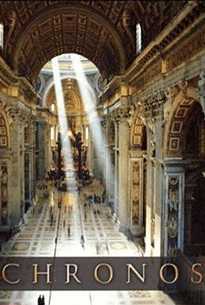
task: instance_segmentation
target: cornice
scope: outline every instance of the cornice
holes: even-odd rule
[[[176,44],[181,45],[192,36],[192,34],[196,36],[198,32],[200,32],[199,24],[205,22],[205,13],[203,13],[203,4],[195,1],[189,1],[183,11],[170,22],[170,24],[150,43],[127,69],[124,75],[114,77],[112,81],[107,85],[101,96],[101,103],[107,102],[106,108],[115,103],[117,90],[119,94],[121,84],[127,86],[129,92],[133,93],[136,91],[143,90],[144,86],[155,79],[155,81],[162,79],[164,75],[172,71],[167,71],[166,63],[167,65],[165,53],[170,64],[169,54],[176,48],[173,48]],[[197,48],[204,43],[203,41],[198,43]],[[171,56],[175,61],[175,53]],[[165,71],[163,71],[163,63],[165,66]],[[194,46],[195,49],[197,44],[195,41]],[[170,70],[174,67],[170,65]],[[200,36],[200,33],[197,35]]]
[[[12,96],[12,91],[15,91],[15,96],[19,98],[23,97],[23,100],[28,104],[35,104],[37,99],[37,95],[34,88],[33,87],[26,78],[16,76],[14,73],[6,63],[3,59],[4,58],[0,57],[0,87],[2,87],[7,93],[7,94]]]
[[[192,26],[194,22],[199,22],[200,20],[199,16],[202,15],[202,5],[194,1],[189,1],[183,11],[171,21],[169,25],[165,27],[165,28],[142,52],[134,61],[128,68],[125,73],[125,80],[129,83],[133,83],[134,81],[145,69],[152,62],[157,59],[163,59],[163,53],[166,48],[167,47],[176,40],[179,36],[184,34],[188,28]]]

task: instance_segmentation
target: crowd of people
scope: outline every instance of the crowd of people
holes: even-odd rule
[[[58,171],[52,170],[47,173],[45,178],[37,184],[36,196],[34,197],[33,208],[33,213],[41,213],[43,207],[46,202],[50,201],[49,214],[49,219],[50,227],[52,228],[56,227],[57,220],[58,214],[59,216],[58,210],[64,209],[61,214],[63,218],[62,223],[64,230],[65,228],[65,233],[69,238],[72,234],[71,230],[70,217],[66,216],[72,213],[72,204],[67,204],[64,199],[67,190],[61,187],[64,182],[65,177],[65,173],[63,171],[59,173]],[[87,222],[87,215],[89,209],[93,211],[94,215],[100,215],[101,211],[100,207],[105,201],[106,197],[106,193],[102,183],[98,180],[90,177],[89,173],[85,173],[85,177],[77,181],[77,188],[79,203],[82,209],[84,216],[84,221]],[[85,238],[82,230],[79,241],[83,250],[85,247]],[[38,298],[38,305],[45,305],[45,298],[42,294]],[[99,255],[101,251],[101,244],[99,240],[96,243],[96,254]],[[106,244],[106,248],[108,252],[108,247]],[[57,236],[55,241],[57,244]]]

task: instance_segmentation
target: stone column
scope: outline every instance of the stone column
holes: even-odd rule
[[[119,214],[119,125],[117,120],[115,123],[115,158],[115,163],[114,176],[115,180],[114,195],[115,214],[116,218]]]
[[[119,212],[120,230],[125,233],[127,233],[128,227],[128,173],[128,164],[129,142],[129,125],[127,121],[127,119],[122,117],[119,123]]]
[[[9,208],[10,222],[11,226],[13,226],[17,225],[20,221],[21,217],[23,216],[22,197],[22,159],[22,149],[21,145],[22,139],[22,134],[21,130],[22,126],[19,120],[18,116],[16,116],[12,123],[10,130],[11,140],[11,148],[12,152],[9,182],[9,201],[10,205]]]
[[[47,170],[50,169],[50,168],[52,164],[52,152],[51,137],[51,127],[53,126],[49,125],[48,126],[48,139],[49,137],[48,144],[48,165]]]
[[[164,235],[164,255],[173,256],[177,254],[177,250],[179,249],[183,251],[184,243],[184,184],[185,178],[184,168],[174,163],[169,163],[171,164],[166,164],[165,173],[165,186],[164,190],[165,194],[164,209],[164,228],[165,226]]]
[[[38,150],[37,163],[38,179],[43,179],[48,169],[48,162],[49,158],[48,153],[49,140],[48,125],[46,122],[42,121],[38,121],[37,124],[37,133],[38,143],[37,148]]]
[[[24,137],[25,119],[21,120],[21,117],[19,117],[20,121],[20,171],[21,189],[21,196],[22,212],[22,216],[24,215],[25,205],[25,148]]]
[[[146,192],[147,196],[146,219],[146,235],[145,239],[146,247],[146,255],[151,256],[160,256],[162,252],[162,245],[163,239],[162,235],[163,225],[163,219],[164,215],[162,214],[163,206],[163,187],[164,179],[163,156],[163,136],[164,104],[166,101],[166,97],[163,91],[159,91],[154,94],[144,101],[144,115],[146,119],[147,131],[147,190]]]
[[[30,158],[31,166],[30,164],[31,172],[31,199],[32,201],[35,195],[36,181],[36,169],[35,171],[36,165],[36,157],[35,152],[36,154],[35,148],[36,150],[35,131],[36,133],[35,125],[35,121],[32,121],[31,128],[31,134],[30,151]]]
[[[130,158],[129,163],[129,195],[130,209],[129,220],[130,218],[129,228],[133,236],[139,237],[143,235],[144,231],[143,222],[143,210],[144,198],[143,189],[144,177],[143,170],[144,172],[143,163],[143,158],[139,156],[138,157],[134,157]],[[138,153],[140,156],[139,152]]]
[[[104,125],[105,141],[105,146],[106,144],[105,151],[105,174],[104,174],[106,182],[107,198],[107,199],[110,204],[112,208],[112,212],[114,212],[114,183],[115,185],[114,176],[114,164],[112,164],[116,161],[113,162],[113,142],[112,144],[110,140],[112,137],[110,127],[110,121],[108,117],[106,120],[106,125]]]
[[[31,120],[28,124],[27,128],[28,130],[27,141],[25,144],[25,192],[25,199],[31,206],[32,204],[32,200],[34,196],[35,188],[35,170],[34,166],[35,154],[35,135],[34,122]]]
[[[154,171],[153,164],[149,157],[148,156],[147,165],[147,181],[146,194],[147,198],[146,215],[146,228],[145,245],[146,255],[150,256],[151,255],[153,254],[153,231],[155,223],[155,221],[153,213],[154,204],[153,187]],[[149,143],[149,137],[147,132],[148,141]]]
[[[45,123],[44,136],[44,143],[45,149],[44,147],[45,155],[45,167],[44,169],[46,174],[50,166],[51,162],[51,136],[50,125],[47,123]]]

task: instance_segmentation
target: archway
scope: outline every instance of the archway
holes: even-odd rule
[[[205,167],[205,129],[204,116],[201,105],[192,97],[187,97],[179,100],[171,116],[167,141],[167,146],[165,150],[167,159],[165,171],[166,173],[166,187],[167,192],[165,196],[165,222],[167,225],[165,228],[165,254],[172,255],[179,249],[190,255],[203,255],[205,252],[205,245],[203,223],[205,212],[204,197],[205,199],[204,188],[204,179],[203,170]]]
[[[80,94],[77,81],[76,79],[64,76],[61,81],[62,85],[64,100],[65,115],[68,123],[68,136],[69,136],[72,149],[72,153],[74,165],[78,173],[78,176],[81,175],[82,171],[88,168],[88,162],[87,157],[89,148],[89,135],[88,124],[81,95]],[[51,125],[49,146],[51,146],[51,150],[52,156],[50,156],[51,164],[52,164],[51,168],[58,168],[58,161],[59,148],[58,144],[59,138],[59,131],[60,121],[58,105],[56,98],[55,87],[53,80],[48,86],[48,90],[46,90],[44,98],[44,107],[46,107],[55,119]],[[61,164],[63,168],[65,166],[63,159],[61,159]]]
[[[205,254],[205,233],[204,228],[205,206],[205,187],[204,189],[205,181],[205,128],[204,115],[201,107],[199,103],[194,102],[192,106],[191,112],[185,126],[184,135],[183,156],[188,163],[185,167],[185,185],[184,208],[184,250],[186,254],[196,256]]]

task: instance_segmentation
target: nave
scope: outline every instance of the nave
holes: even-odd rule
[[[205,255],[205,108],[205,0],[170,0],[152,1],[132,0],[26,1],[0,1],[0,244],[3,255],[53,256],[55,248],[58,256],[95,255],[166,257],[176,257],[181,259],[181,271],[188,275],[192,270],[192,257],[196,260]],[[65,304],[114,305],[181,304],[176,300],[171,300],[161,292],[137,292],[52,293],[51,303],[46,294],[46,305]],[[47,200],[37,190],[43,179],[50,179],[62,185],[61,191],[92,182],[93,178],[99,179],[104,189],[104,203],[99,205],[100,214],[93,207],[84,209],[84,198],[81,194],[77,199],[71,192],[62,194],[50,187]],[[38,293],[22,292],[13,293],[0,291],[0,305],[18,305],[37,304]],[[196,289],[189,280],[185,279],[182,287],[176,287],[193,305],[205,305],[205,289]],[[64,203],[60,215],[57,207],[61,196]],[[55,243],[59,218],[60,226],[56,250]],[[85,239],[84,249],[83,244],[82,235]]]
[[[54,255],[55,241],[57,235],[57,248],[56,256],[94,256],[98,255],[103,256],[137,256],[141,255],[137,245],[127,239],[125,235],[119,231],[118,225],[113,221],[110,209],[106,204],[102,203],[96,207],[94,204],[85,207],[83,200],[83,189],[79,197],[78,201],[76,193],[58,192],[55,187],[50,187],[48,200],[43,200],[37,204],[33,210],[30,210],[20,232],[3,245],[1,255],[6,256],[43,256],[45,257]],[[52,291],[50,305],[60,304],[65,305],[69,304],[74,305],[82,304],[87,305],[147,305],[151,304],[156,305],[162,304],[171,305],[185,305],[178,300],[174,301],[164,293],[159,291],[79,291],[60,292]],[[49,291],[38,292],[22,291],[0,291],[0,305],[36,305],[39,294],[44,294],[45,298],[45,303],[48,304],[49,298]],[[52,201],[54,203],[53,208],[53,224],[50,215]],[[85,240],[85,244],[83,247],[79,236],[83,235]],[[63,199],[61,208],[58,207],[59,198]],[[58,219],[60,223],[58,234],[57,234],[58,226]],[[68,227],[70,227],[70,234],[68,234]]]

